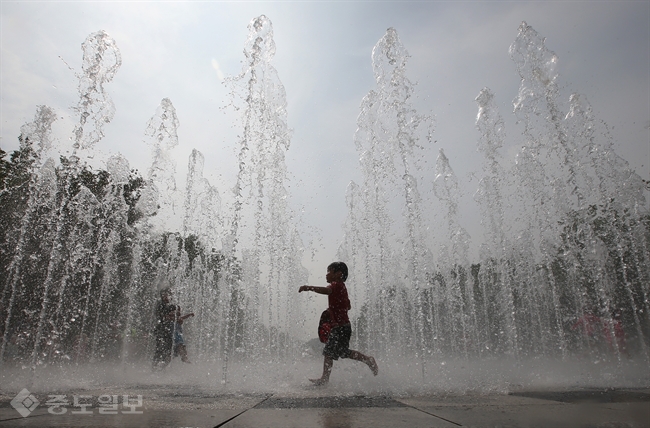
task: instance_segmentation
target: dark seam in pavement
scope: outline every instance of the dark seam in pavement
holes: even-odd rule
[[[29,418],[33,418],[41,416],[46,416],[49,414],[45,413],[43,414],[39,414],[33,415],[31,414],[26,417],[17,417],[6,419],[0,419],[0,424],[2,424],[4,422],[17,420],[21,420]]]
[[[246,409],[230,418],[215,426],[214,428],[219,428],[238,417],[239,416],[249,410],[266,401],[274,395],[272,394],[270,395],[269,395],[263,400],[251,407]]]
[[[453,421],[423,410],[413,406],[403,403],[404,404],[408,407],[412,408],[416,410],[424,413],[429,415],[443,420],[453,424],[457,426],[464,426],[461,424],[457,423]]]

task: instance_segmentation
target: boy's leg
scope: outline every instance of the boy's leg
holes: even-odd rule
[[[333,359],[326,355],[325,357],[324,355],[323,372],[321,378],[317,379],[310,379],[314,384],[319,385],[324,385],[328,383],[332,368],[333,364]]]
[[[349,358],[365,363],[371,370],[375,376],[378,374],[378,367],[375,360],[373,356],[367,356],[359,352],[354,350],[350,350]]]

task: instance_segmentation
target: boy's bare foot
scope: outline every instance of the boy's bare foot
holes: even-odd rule
[[[311,382],[317,386],[322,386],[327,384],[328,382],[328,380],[320,378],[318,379],[309,379]]]
[[[369,357],[369,364],[368,364],[374,376],[377,376],[378,372],[378,366],[374,358],[375,357]]]

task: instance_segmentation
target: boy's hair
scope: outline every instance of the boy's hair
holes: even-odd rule
[[[343,262],[334,262],[329,265],[327,269],[333,272],[340,272],[342,275],[342,280],[344,281],[347,279],[348,275],[348,269],[347,265]]]

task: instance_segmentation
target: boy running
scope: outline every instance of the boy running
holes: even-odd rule
[[[323,351],[324,359],[322,376],[318,379],[310,379],[315,385],[324,385],[328,383],[334,359],[342,358],[348,358],[363,362],[369,367],[375,376],[378,374],[378,367],[373,357],[365,355],[357,351],[348,349],[351,335],[351,327],[347,312],[351,309],[346,287],[344,282],[348,275],[348,268],[344,262],[334,262],[327,267],[326,281],[330,284],[324,287],[320,286],[301,286],[298,292],[311,291],[328,296],[328,307],[332,328]]]

